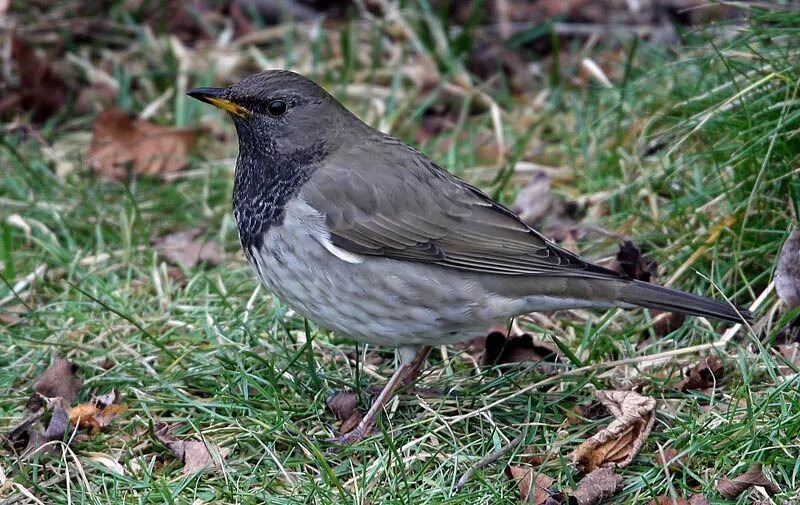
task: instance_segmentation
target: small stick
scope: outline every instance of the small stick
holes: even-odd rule
[[[518,445],[520,444],[524,437],[524,433],[521,433],[507,444],[491,453],[480,460],[466,471],[459,479],[453,489],[454,493],[458,493],[472,478],[477,471],[484,468],[505,455]]]

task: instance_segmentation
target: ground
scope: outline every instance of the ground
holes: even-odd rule
[[[781,332],[798,313],[786,310],[772,283],[780,251],[800,208],[798,176],[798,12],[750,10],[724,22],[679,27],[679,41],[637,39],[633,31],[595,37],[560,35],[552,22],[539,23],[487,57],[466,40],[485,24],[451,20],[425,1],[399,9],[335,11],[326,22],[301,20],[262,27],[237,11],[194,10],[204,30],[182,26],[192,20],[153,14],[145,2],[130,12],[116,1],[100,21],[70,2],[51,7],[12,5],[7,18],[18,24],[17,35],[4,31],[4,44],[19,36],[47,63],[16,74],[2,88],[17,101],[2,110],[0,201],[0,434],[5,436],[24,419],[35,380],[59,357],[75,363],[83,383],[73,405],[116,389],[127,409],[100,430],[68,432],[47,454],[30,456],[7,440],[0,447],[0,503],[518,503],[522,493],[508,468],[533,469],[553,479],[553,490],[575,489],[583,474],[570,462],[569,453],[613,418],[594,408],[597,390],[633,391],[655,400],[655,424],[641,451],[620,474],[624,484],[609,502],[638,503],[702,494],[715,503],[728,503],[716,488],[758,462],[780,490],[772,504],[798,499],[800,406],[797,366],[781,354],[792,339]],[[326,442],[341,425],[325,405],[332,391],[355,390],[362,408],[369,404],[370,387],[383,384],[395,365],[392,350],[359,345],[303,319],[259,286],[241,254],[229,203],[237,144],[232,125],[222,113],[183,95],[190,87],[229,84],[255,70],[275,67],[294,69],[317,80],[366,121],[411,143],[448,169],[522,212],[546,199],[549,218],[531,217],[539,229],[594,261],[611,264],[622,240],[630,240],[656,263],[654,281],[753,308],[756,321],[744,328],[693,317],[668,334],[647,311],[566,311],[520,318],[516,326],[559,353],[558,363],[480,366],[480,346],[435,348],[420,385],[391,404],[376,436],[334,453]],[[116,140],[126,135],[95,118],[113,105],[161,127],[192,130],[152,130],[177,144],[186,140],[188,157],[165,163],[128,159],[108,169],[128,146],[111,144],[111,154],[96,145],[103,129]],[[190,473],[156,429],[166,422],[178,438],[221,448],[216,467]],[[164,248],[164,237],[183,231],[204,248],[200,258],[177,259]],[[453,487],[469,468],[518,437],[520,444],[482,468],[457,493]],[[679,382],[702,357],[719,364],[699,387]],[[761,487],[740,494],[738,503],[769,499]],[[62,24],[71,15],[89,25]],[[132,131],[152,128],[129,120]],[[534,199],[517,198],[527,187]]]

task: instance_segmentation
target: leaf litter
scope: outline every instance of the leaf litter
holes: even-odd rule
[[[531,467],[514,466],[507,467],[508,476],[517,483],[521,500],[524,503],[536,505],[544,505],[553,493],[549,490],[555,481],[553,479]]]
[[[724,378],[725,371],[724,366],[720,358],[713,356],[712,357],[700,359],[695,365],[686,371],[684,378],[674,387],[678,390],[684,392],[691,390],[699,390],[709,395],[713,394],[715,388],[719,387],[721,382]]]
[[[100,175],[111,180],[120,181],[127,179],[129,170],[137,175],[156,176],[165,176],[176,172],[188,166],[188,155],[196,140],[198,130],[191,128],[172,128],[161,126],[138,118],[119,108],[112,107],[98,114],[94,122],[92,139],[87,156],[89,164]]]
[[[723,478],[719,480],[716,487],[721,496],[727,499],[735,499],[741,494],[752,486],[764,487],[768,494],[773,495],[780,493],[781,489],[764,475],[761,463],[756,463],[751,466],[743,473],[732,479]]]
[[[10,89],[6,89],[5,97],[0,100],[0,117],[8,116],[11,111],[22,110],[30,114],[33,122],[38,123],[44,122],[63,108],[68,98],[68,90],[64,79],[53,68],[48,59],[40,57],[28,43],[16,34],[11,36],[11,58],[16,64],[17,68],[18,82]],[[4,88],[0,86],[0,92]]]
[[[614,467],[621,468],[630,464],[645,442],[655,421],[655,400],[631,391],[598,391],[596,395],[598,399],[612,414],[616,418],[613,422],[577,447],[569,456],[572,462],[580,469],[587,472],[604,467]]]
[[[212,266],[220,264],[223,259],[222,247],[217,240],[198,240],[204,229],[199,227],[186,230],[178,231],[159,238],[155,238],[151,242],[158,252],[171,263],[189,270],[200,263]]]
[[[155,435],[158,440],[170,449],[175,457],[184,463],[182,471],[185,474],[194,474],[201,471],[221,467],[224,460],[230,452],[230,448],[220,447],[207,439],[201,440],[179,440],[173,435],[178,426],[160,423],[155,426]]]
[[[23,453],[29,456],[50,442],[63,440],[71,424],[75,429],[91,428],[91,433],[95,433],[112,422],[117,415],[127,410],[127,406],[120,404],[120,396],[118,391],[94,398],[91,402],[72,407],[71,403],[77,398],[84,382],[77,374],[79,366],[67,360],[58,357],[36,380],[33,387],[34,393],[25,405],[26,418],[18,425],[10,431],[7,437],[13,447],[24,448]],[[42,427],[41,423],[49,412],[49,419],[46,427]]]

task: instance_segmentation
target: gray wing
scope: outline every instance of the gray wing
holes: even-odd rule
[[[324,169],[316,170],[299,195],[325,216],[333,244],[353,253],[433,264],[456,269],[503,275],[600,277],[619,279],[619,274],[587,262],[553,243],[525,224],[512,212],[476,188],[451,175],[418,152],[394,139],[387,139],[372,146],[363,146],[348,156],[340,154],[327,158]],[[361,168],[353,169],[350,160],[357,157]]]

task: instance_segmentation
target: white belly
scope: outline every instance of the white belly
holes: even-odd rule
[[[305,203],[295,200],[287,206],[283,223],[270,229],[259,251],[251,251],[251,264],[264,285],[303,316],[344,336],[380,345],[395,346],[418,344],[435,345],[462,341],[484,334],[493,323],[527,312],[594,305],[585,301],[543,296],[531,296],[513,299],[487,292],[476,279],[477,274],[424,264],[354,254],[338,248],[331,243],[321,214]],[[508,282],[522,282],[510,278]]]

